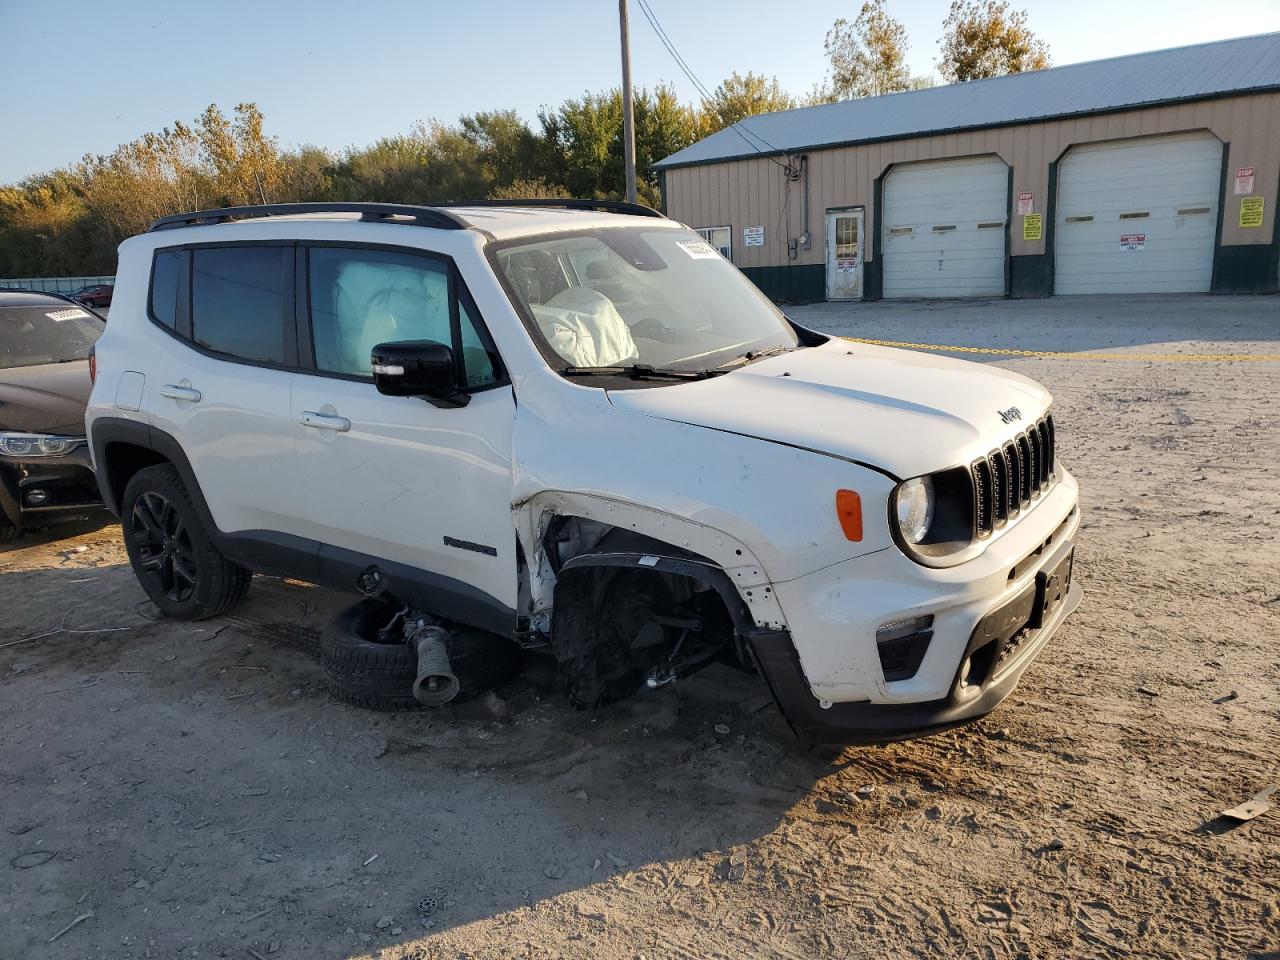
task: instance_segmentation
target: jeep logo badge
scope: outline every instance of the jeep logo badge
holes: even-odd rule
[[[1002,411],[998,411],[998,414],[1003,423],[1008,424],[1018,420],[1022,419],[1022,414],[1018,407],[1014,406]]]

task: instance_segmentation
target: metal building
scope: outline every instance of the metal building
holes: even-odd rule
[[[1053,68],[1048,70],[750,117],[660,161],[666,213],[696,228],[774,299],[792,300],[1169,292],[1275,292],[1280,281],[1280,224],[1275,213],[1280,184],[1280,32]]]

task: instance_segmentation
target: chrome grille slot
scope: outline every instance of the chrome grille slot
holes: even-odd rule
[[[975,496],[974,514],[976,535],[980,540],[990,535],[994,528],[994,502],[992,488],[992,467],[987,459],[975,461],[972,467]]]
[[[1053,476],[1056,471],[1055,448],[1055,432],[1053,419],[1051,415],[1047,415],[1044,419],[1044,434],[1046,438],[1047,448],[1047,469],[1050,476]]]
[[[1020,465],[1016,445],[1011,442],[1004,445],[1003,454],[1009,469],[1009,479],[1007,495],[1008,511],[1009,518],[1013,519],[1020,511],[1021,503],[1019,491],[1022,483]]]
[[[1041,469],[1042,460],[1037,428],[1033,425],[1026,434],[1028,449],[1028,473],[1030,478],[1031,494],[1032,498],[1038,497],[1042,486]]]
[[[1009,518],[1009,506],[1010,472],[1009,463],[1003,450],[995,450],[988,457],[992,470],[992,498],[995,527],[1003,526]]]
[[[1028,505],[1031,501],[1033,480],[1032,473],[1033,465],[1031,461],[1029,444],[1025,435],[1021,435],[1015,439],[1014,446],[1018,460],[1019,494],[1022,506]]]

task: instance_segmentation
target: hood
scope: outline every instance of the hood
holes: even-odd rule
[[[87,401],[92,387],[87,360],[76,360],[71,362],[0,369],[0,430],[21,432],[50,433],[78,436],[85,435],[85,416]]]
[[[910,351],[832,340],[825,344],[762,360],[713,379],[656,388],[609,391],[610,402],[620,410],[786,444],[852,460],[904,479],[969,462],[1023,429],[1046,410],[1052,398],[1043,387],[1028,378],[992,366]],[[1005,423],[1000,413],[1016,406],[1022,418]]]

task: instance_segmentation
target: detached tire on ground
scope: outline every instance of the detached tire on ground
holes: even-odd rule
[[[381,600],[365,598],[333,617],[321,633],[320,658],[328,688],[335,698],[355,706],[386,711],[420,709],[412,692],[417,670],[417,650],[405,642],[378,643],[377,632],[393,618],[398,609]],[[514,642],[480,631],[450,629],[447,647],[453,672],[460,682],[460,691],[453,703],[472,699],[519,673],[522,652]]]

